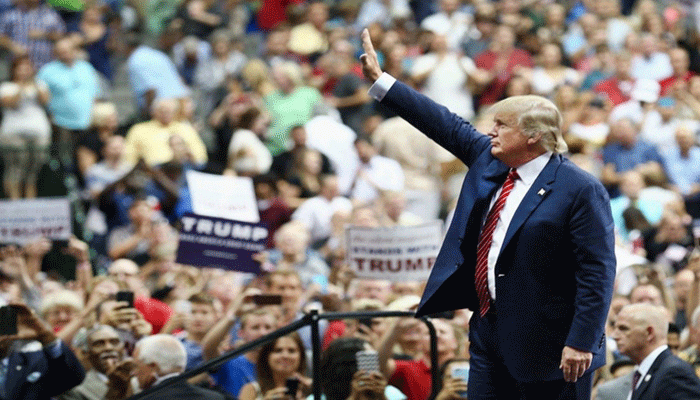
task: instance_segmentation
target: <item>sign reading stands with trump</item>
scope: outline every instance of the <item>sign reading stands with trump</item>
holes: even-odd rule
[[[393,282],[427,280],[431,271],[440,248],[443,235],[441,221],[437,221],[416,226],[383,228],[347,227],[347,256],[350,267],[358,278],[388,280]]]
[[[0,201],[0,243],[10,243],[23,245],[42,237],[54,240],[68,240],[72,234],[70,204],[66,198],[43,198],[41,199],[29,199],[9,201]]]

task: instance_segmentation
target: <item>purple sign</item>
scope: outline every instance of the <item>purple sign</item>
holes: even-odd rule
[[[268,231],[264,225],[204,216],[188,213],[181,218],[181,227],[176,262],[189,265],[225,269],[260,274],[260,264],[252,259],[252,255],[265,250]]]

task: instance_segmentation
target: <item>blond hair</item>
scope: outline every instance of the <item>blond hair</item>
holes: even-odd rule
[[[59,291],[46,295],[42,301],[39,310],[41,316],[45,317],[48,312],[58,307],[64,306],[69,307],[77,311],[82,309],[84,305],[82,298],[74,292],[69,290],[59,290]]]
[[[97,102],[93,105],[92,114],[92,125],[96,127],[100,127],[104,125],[107,118],[113,115],[117,116],[117,109],[114,103],[108,102]]]
[[[561,127],[563,123],[563,119],[561,114],[555,104],[551,101],[543,97],[535,95],[523,95],[521,96],[513,96],[500,101],[491,107],[490,112],[507,114],[515,117],[517,125],[521,130],[525,136],[534,137],[541,135],[540,144],[548,151],[556,153],[564,153],[568,151],[568,147],[562,136]]]

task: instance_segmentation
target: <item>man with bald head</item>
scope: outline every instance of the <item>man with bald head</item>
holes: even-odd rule
[[[690,64],[690,59],[687,50],[679,47],[669,50],[670,61],[673,72],[672,76],[669,77],[660,81],[661,91],[661,95],[664,96],[670,94],[675,87],[679,84],[683,85],[688,83],[695,73],[689,70]]]
[[[123,341],[120,337],[118,332],[112,327],[108,325],[96,325],[87,332],[84,343],[81,346],[86,355],[91,367],[82,383],[69,391],[59,396],[59,400],[104,400],[108,391],[108,379],[107,375],[113,367],[124,359],[125,354]]]
[[[370,95],[464,162],[468,168],[452,221],[434,265],[416,315],[420,316],[466,308],[474,311],[470,321],[470,370],[467,397],[471,400],[494,399],[555,400],[590,398],[593,371],[605,363],[605,323],[612,296],[615,271],[614,228],[607,192],[596,178],[584,172],[562,155],[568,150],[561,131],[563,117],[555,104],[541,96],[512,96],[492,106],[494,125],[485,136],[465,120],[382,71],[368,31],[361,34],[365,53],[361,57],[364,75],[373,82]]]
[[[177,120],[180,109],[179,102],[175,99],[160,98],[154,100],[151,109],[152,120],[136,124],[127,132],[125,147],[125,157],[129,163],[135,164],[140,159],[144,159],[148,165],[154,166],[173,160],[173,153],[170,143],[171,136],[178,135],[186,144],[195,164],[202,165],[207,161],[206,147],[200,136],[191,124]]]
[[[700,398],[700,380],[695,374],[691,366],[672,354],[667,345],[668,319],[668,312],[662,307],[642,303],[625,306],[618,315],[612,336],[616,341],[620,352],[633,360],[637,365],[633,378],[632,390],[626,399],[633,400],[672,399],[676,400]]]

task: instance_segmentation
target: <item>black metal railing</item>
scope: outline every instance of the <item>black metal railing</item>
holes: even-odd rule
[[[260,338],[245,344],[229,352],[205,362],[194,368],[145,390],[129,398],[129,400],[136,400],[145,399],[165,388],[200,374],[214,371],[230,360],[246,353],[262,345],[306,326],[311,326],[312,352],[312,392],[315,399],[321,400],[320,374],[321,342],[319,324],[321,320],[358,319],[365,318],[413,317],[415,312],[397,311],[376,311],[320,313],[315,309],[301,318]],[[437,351],[437,336],[435,328],[429,318],[424,317],[420,318],[428,327],[430,338],[430,349],[432,386],[429,400],[434,399],[438,392],[436,383],[440,380]]]

